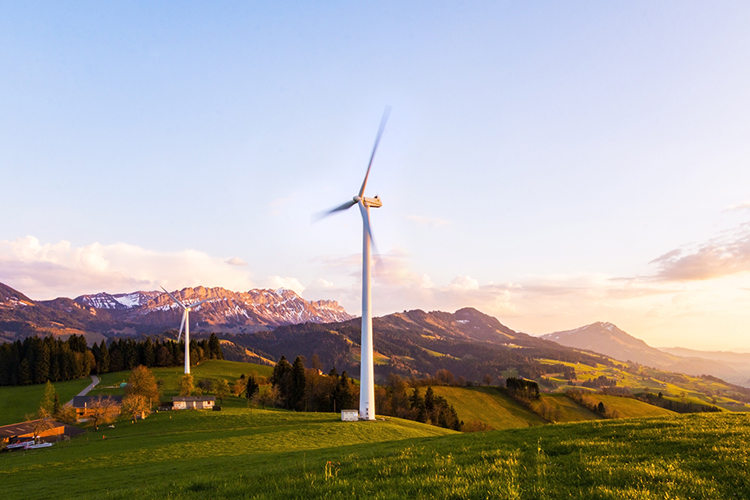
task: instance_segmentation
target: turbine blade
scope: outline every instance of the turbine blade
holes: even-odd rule
[[[184,329],[185,324],[187,315],[187,311],[186,309],[183,313],[182,318],[180,329],[178,336],[177,342],[179,342],[181,337],[181,335]]]
[[[185,305],[181,302],[173,295],[162,286],[161,288],[163,289],[165,293],[167,293],[170,298],[172,298],[172,300],[182,307],[185,308]]]
[[[375,154],[380,140],[391,110],[391,106],[386,106],[379,128],[366,173],[363,183],[359,192],[359,196],[362,197],[363,196]]]
[[[331,210],[319,213],[313,216],[314,221],[316,221],[326,217],[336,212],[347,210],[357,203],[353,199]]]
[[[377,254],[377,246],[376,246],[371,227],[369,215],[369,210],[365,207],[364,203],[360,202],[359,204],[360,208],[362,214],[364,227],[367,232],[369,236],[371,249],[371,254]]]

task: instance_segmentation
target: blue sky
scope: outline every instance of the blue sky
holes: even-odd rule
[[[748,270],[750,266],[750,140],[750,58],[749,5],[742,2],[529,2],[289,3],[281,6],[235,2],[156,3],[152,2],[0,2],[0,169],[4,215],[0,230],[0,280],[37,299],[102,291],[121,292],[165,286],[291,287],[308,299],[331,298],[358,314],[361,219],[355,210],[311,224],[311,215],[348,200],[360,186],[384,106],[393,106],[367,189],[385,201],[371,216],[381,256],[373,295],[377,315],[412,308],[452,310],[474,305],[515,329],[537,334],[608,320],[652,344],[721,349],[750,348]]]

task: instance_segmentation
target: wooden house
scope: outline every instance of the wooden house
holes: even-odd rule
[[[103,412],[112,417],[117,416],[120,412],[123,396],[75,396],[73,399],[73,407],[76,411],[77,420],[82,421],[87,419],[93,414],[98,412],[100,414]]]

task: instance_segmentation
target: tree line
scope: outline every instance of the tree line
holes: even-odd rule
[[[108,343],[104,341],[89,348],[84,336],[72,335],[66,340],[49,336],[42,338],[35,336],[13,342],[0,344],[0,385],[21,385],[40,384],[50,381],[55,382],[87,377],[92,373],[99,374],[132,369],[140,365],[148,367],[157,367],[180,366],[184,361],[184,342],[178,343],[172,340],[153,340],[115,339]],[[198,341],[190,340],[191,364],[198,364],[209,359],[224,359],[219,339],[212,333],[210,338]]]
[[[325,412],[336,412],[346,409],[356,409],[358,405],[359,387],[344,370],[340,375],[334,366],[326,375],[322,372],[318,356],[312,355],[312,368],[306,368],[304,357],[298,356],[291,365],[284,355],[276,364],[269,380],[270,387],[261,392],[259,381],[254,374],[238,379],[237,384],[244,384],[246,397],[255,404],[265,406],[274,406],[296,411]],[[436,395],[430,385],[423,394],[421,389],[426,381],[417,379],[408,381],[395,374],[390,374],[385,385],[376,387],[375,392],[377,414],[397,417],[457,430],[461,430],[463,422],[459,420],[455,409],[442,397]],[[238,393],[236,386],[232,392]]]

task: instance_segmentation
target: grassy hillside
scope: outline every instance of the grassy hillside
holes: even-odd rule
[[[562,374],[550,374],[549,378],[553,391],[562,392],[572,389],[595,392],[595,390],[581,387],[581,383],[603,376],[617,381],[617,387],[628,387],[632,393],[649,392],[655,394],[661,393],[666,397],[671,397],[683,401],[691,401],[702,404],[715,405],[733,411],[750,411],[750,407],[740,400],[747,397],[739,394],[736,387],[716,379],[673,373],[641,366],[636,369],[630,368],[624,363],[617,362],[612,366],[562,362],[554,360],[544,359],[539,361],[545,364],[561,364],[575,369],[576,375],[575,386],[571,386]]]
[[[643,419],[605,420],[462,435],[398,419],[381,422],[341,423],[334,415],[236,409],[223,412],[180,412],[156,414],[137,424],[118,424],[103,441],[101,431],[48,449],[0,455],[0,476],[4,498],[189,498],[250,498],[265,499],[366,497],[376,499],[429,498],[503,498],[526,499],[578,498],[626,499],[643,498],[745,498],[750,488],[750,477],[746,473],[750,435],[750,415],[733,413],[705,414]]]
[[[269,377],[274,369],[269,366],[238,362],[211,360],[190,368],[195,383],[202,379],[209,379],[215,382],[222,379],[226,379],[230,385],[243,374],[247,375],[253,372],[258,375]],[[162,391],[165,401],[178,394],[177,388],[179,379],[184,373],[184,367],[155,368],[152,370],[156,378],[163,381]],[[127,382],[130,372],[125,371],[101,375],[102,381],[97,388],[91,391],[90,395],[118,395],[124,393],[118,386],[123,382]],[[233,400],[240,401],[236,398],[229,398],[228,403]]]
[[[542,425],[546,423],[542,418],[517,403],[493,387],[457,387],[437,386],[432,388],[436,395],[444,397],[455,409],[460,419],[467,424],[478,421],[490,426],[490,429],[504,429]]]
[[[676,413],[669,410],[652,405],[633,398],[628,398],[606,395],[597,394],[589,396],[595,402],[602,402],[606,410],[615,411],[615,418],[650,417],[675,415]]]
[[[168,486],[173,479],[209,473],[205,477],[241,478],[277,463],[287,463],[291,459],[304,469],[306,452],[323,449],[309,465],[320,470],[326,455],[337,455],[340,448],[363,443],[376,443],[409,438],[426,438],[455,433],[445,429],[397,419],[374,422],[341,422],[338,415],[238,409],[219,411],[179,411],[154,414],[136,424],[121,421],[112,429],[90,433],[66,443],[59,443],[45,453],[25,452],[0,455],[0,478],[4,498],[19,498],[27,495],[32,484],[34,498],[64,498],[105,496],[110,491],[127,497],[133,492],[151,485],[162,485],[168,496],[181,491]]]
[[[45,384],[24,386],[6,386],[0,387],[0,425],[5,425],[25,421],[25,415],[34,413],[38,410],[40,401],[43,395]],[[61,405],[68,401],[91,383],[91,379],[87,378],[55,383],[54,385],[60,397]]]
[[[545,416],[548,421],[560,423],[574,422],[600,419],[602,417],[585,407],[568,398],[563,394],[542,394],[538,400],[531,403],[532,408],[539,413]]]

